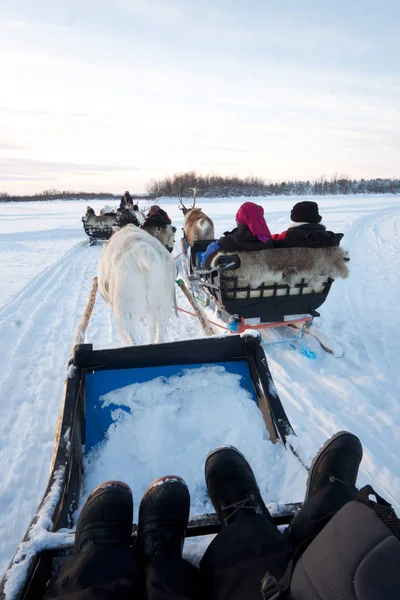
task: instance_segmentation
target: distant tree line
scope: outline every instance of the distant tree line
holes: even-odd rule
[[[74,200],[85,199],[87,200],[102,199],[106,200],[120,198],[117,195],[103,192],[98,193],[92,192],[84,192],[62,191],[54,189],[46,190],[39,193],[31,195],[12,195],[5,192],[0,192],[0,201],[7,202],[45,201],[58,200],[60,199],[65,200]]]
[[[358,194],[371,194],[400,193],[400,179],[351,179],[346,176],[334,176],[329,180],[323,177],[313,181],[297,181],[269,182],[255,176],[250,176],[242,178],[237,176],[203,175],[198,174],[194,171],[170,175],[161,179],[151,181],[147,187],[147,194],[132,194],[133,199],[155,200],[160,197],[170,196],[184,198],[193,196],[193,190],[197,189],[197,195],[204,197],[225,197],[283,195],[299,195]],[[122,195],[103,192],[79,192],[52,189],[31,195],[12,195],[5,192],[0,192],[0,202],[46,201],[55,200],[91,200],[100,199],[114,201],[119,199]]]
[[[400,179],[383,179],[382,178],[353,180],[345,176],[335,176],[328,180],[322,177],[314,181],[285,181],[276,183],[263,181],[260,177],[252,176],[242,178],[235,176],[201,175],[193,171],[183,173],[179,173],[157,180],[152,181],[147,188],[148,193],[156,197],[164,196],[191,197],[195,187],[198,196],[209,197],[261,196],[274,195],[317,195],[340,194],[367,194],[400,193]]]

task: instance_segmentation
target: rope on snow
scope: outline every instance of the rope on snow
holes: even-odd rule
[[[85,342],[85,335],[95,303],[98,286],[98,278],[94,276],[92,284],[89,295],[85,308],[84,312],[82,316],[76,332],[70,358],[72,358],[72,355],[76,346]]]

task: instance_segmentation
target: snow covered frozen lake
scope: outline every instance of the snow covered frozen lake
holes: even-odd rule
[[[272,345],[278,335],[275,331],[263,342],[271,371],[285,409],[297,435],[295,442],[302,459],[308,464],[325,439],[343,428],[358,434],[365,449],[358,483],[371,483],[398,511],[400,507],[400,289],[400,199],[394,195],[374,196],[333,196],[309,199],[318,201],[325,226],[345,235],[341,245],[350,252],[350,279],[336,281],[315,325],[344,349],[344,358],[337,359],[323,352],[314,340],[300,340],[295,350],[287,344]],[[97,265],[101,245],[89,247],[80,220],[86,209],[87,201],[0,204],[0,399],[2,408],[0,420],[0,536],[0,570],[3,574],[41,500],[48,477],[56,423],[61,403],[68,356]],[[262,420],[240,397],[237,383],[220,371],[218,383],[202,395],[208,406],[201,414],[190,407],[182,395],[177,400],[188,410],[184,423],[168,415],[169,438],[163,438],[162,406],[136,416],[143,421],[128,422],[118,432],[101,461],[87,461],[86,493],[102,479],[123,478],[132,485],[136,506],[151,479],[168,473],[186,477],[192,493],[192,513],[211,510],[205,492],[203,466],[206,453],[220,443],[234,443],[244,452],[254,467],[266,502],[302,501],[305,489],[306,472],[290,452],[263,439]],[[121,346],[109,312],[99,296],[86,338],[98,348]],[[244,199],[198,199],[199,206],[214,219],[217,236],[234,227],[234,214]],[[274,233],[287,228],[291,206],[306,197],[268,197],[253,200],[263,204],[267,222]],[[192,316],[171,317],[167,341],[204,336],[201,327]],[[129,477],[126,454],[120,458],[118,450],[122,441],[127,449],[132,429],[148,430],[152,425],[152,437],[133,436],[131,450],[137,465],[145,463],[146,469]],[[166,199],[159,204],[166,209],[178,229],[173,257],[180,253],[180,230],[183,219],[176,199]],[[238,403],[237,412],[227,415],[228,400],[220,392],[226,384]],[[300,352],[303,342],[317,354],[313,361]],[[228,419],[232,434],[226,439],[218,426]],[[178,306],[190,308],[181,292],[177,290]],[[173,449],[187,448],[177,460]],[[104,203],[97,201],[90,203],[97,212]],[[232,415],[242,420],[243,427],[236,427]],[[154,445],[154,453],[150,456],[144,445]],[[192,439],[196,424],[199,432],[195,445]],[[129,392],[124,401],[137,402]]]

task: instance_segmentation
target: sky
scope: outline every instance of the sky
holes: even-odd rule
[[[0,0],[0,193],[33,193],[46,189],[119,192],[143,192],[149,181],[186,170],[243,176],[251,174],[270,180],[330,178],[336,174],[359,178],[400,176],[400,4],[397,0],[247,0],[37,0]]]

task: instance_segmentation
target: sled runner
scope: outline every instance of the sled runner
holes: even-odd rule
[[[288,444],[287,436],[294,433],[275,388],[258,335],[244,334],[200,339],[162,344],[102,350],[94,350],[91,344],[78,343],[70,361],[65,389],[65,395],[58,425],[50,477],[42,502],[1,584],[0,598],[4,598],[5,589],[10,599],[29,600],[43,598],[51,575],[72,551],[74,534],[68,532],[72,525],[72,516],[78,505],[85,476],[83,457],[109,437],[110,427],[120,426],[114,411],[131,410],[121,402],[119,406],[115,400],[104,402],[106,394],[133,384],[141,384],[158,379],[162,404],[168,402],[168,393],[163,400],[163,384],[172,376],[175,382],[189,372],[195,374],[199,369],[214,368],[236,377],[247,394],[248,402],[254,402],[261,412],[272,442],[278,440],[284,445]],[[191,518],[187,536],[195,536],[217,532],[219,527],[215,515],[202,515]],[[284,524],[289,522],[299,505],[276,505],[271,511],[277,523]],[[76,341],[83,340],[85,325],[89,317],[89,312],[80,325]],[[212,380],[206,384],[212,395]],[[214,397],[217,404],[220,398]]]
[[[317,309],[325,302],[335,278],[348,276],[347,255],[341,247],[319,248],[273,248],[250,252],[219,252],[213,259],[209,268],[204,270],[203,255],[207,247],[213,240],[203,240],[195,242],[189,250],[186,240],[182,240],[185,259],[184,269],[194,294],[201,297],[204,303],[217,310],[221,319],[227,323],[233,332],[242,332],[249,328],[263,328],[311,322],[313,318],[319,316]]]

